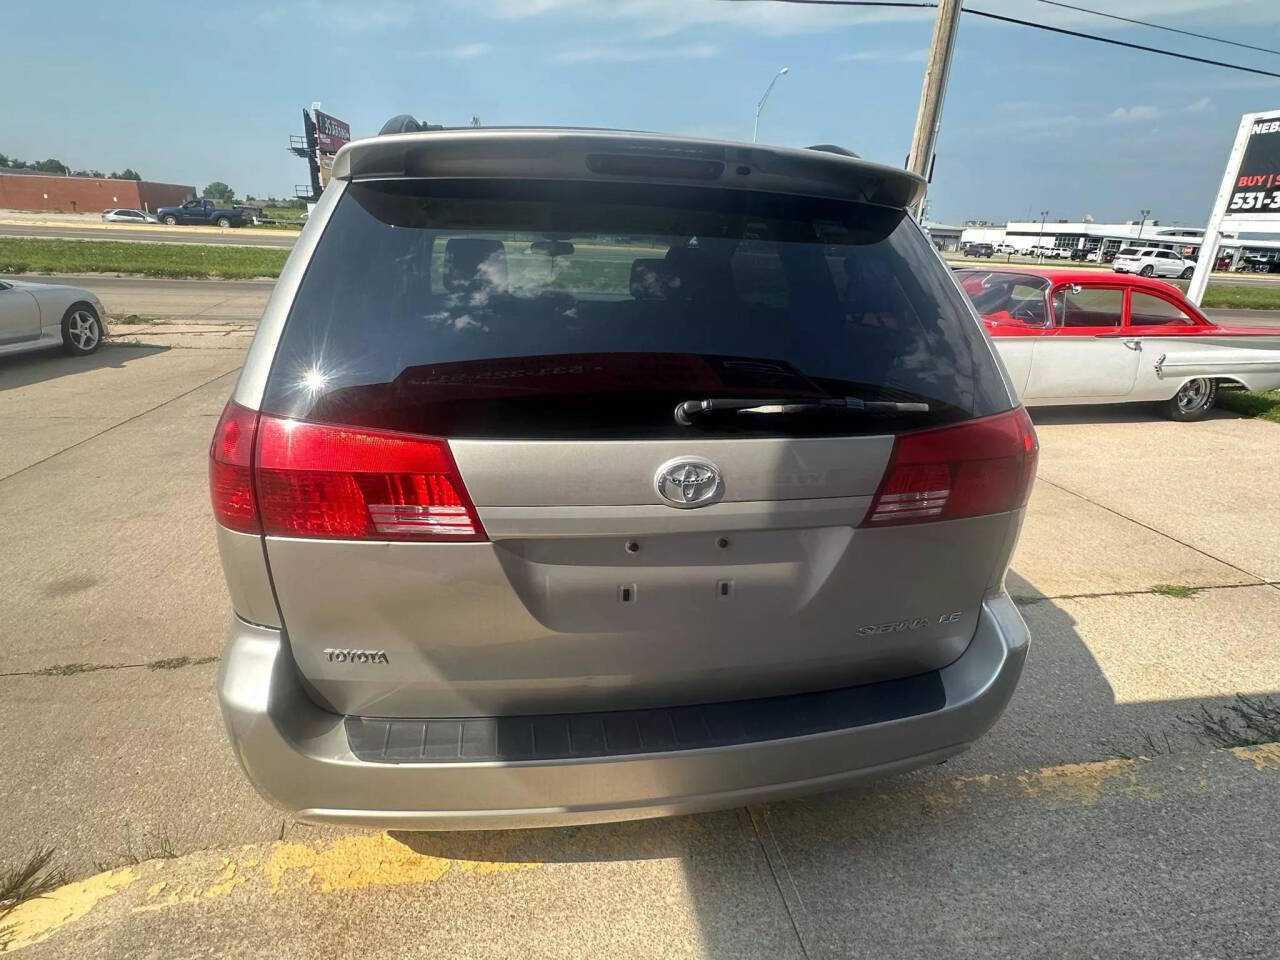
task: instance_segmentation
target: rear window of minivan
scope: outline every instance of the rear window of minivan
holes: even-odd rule
[[[276,415],[461,438],[525,439],[844,435],[931,426],[999,412],[1012,405],[991,350],[952,281],[915,224],[900,210],[800,196],[718,188],[579,182],[390,180],[348,184],[323,232],[290,309],[270,374],[263,409]],[[784,399],[842,397],[927,403],[929,412],[857,414],[847,410],[791,410],[785,415],[719,410],[683,427],[672,418],[677,403],[714,397]]]

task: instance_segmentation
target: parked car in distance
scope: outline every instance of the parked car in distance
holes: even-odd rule
[[[995,249],[991,243],[971,243],[965,246],[964,252],[966,256],[977,258],[990,258],[994,255]]]
[[[114,208],[103,211],[101,219],[105,222],[114,223],[132,223],[136,224],[149,223],[160,223],[159,219],[154,215],[145,211],[129,208]]]
[[[1112,263],[1117,255],[1117,251],[1113,250],[1109,250],[1102,253],[1099,259],[1099,262],[1108,264]]]
[[[1266,328],[1222,326],[1209,320],[1171,284],[1138,276],[1119,277],[1093,271],[963,268],[956,275],[984,321],[1026,406],[1152,402],[1174,420],[1197,420],[1209,415],[1222,385],[1259,390],[1280,389],[1280,335]]]
[[[99,298],[89,290],[69,285],[10,280],[0,280],[0,356],[62,345],[67,354],[86,355],[98,350],[107,334],[107,314]]]
[[[1087,261],[1093,258],[1093,252],[1085,248],[1077,247],[1069,249],[1069,259],[1072,261]]]
[[[210,448],[210,490],[234,614],[219,677],[219,702],[236,756],[262,795],[307,821],[415,829],[526,827],[655,816],[755,803],[937,762],[977,739],[1004,710],[1021,670],[1029,634],[1003,583],[1034,476],[1038,442],[972,309],[908,211],[925,188],[911,173],[832,152],[594,130],[469,128],[382,136],[346,144],[293,254],[304,259],[278,283]],[[408,171],[364,180],[357,170]]]
[[[1191,277],[1194,270],[1195,262],[1182,256],[1174,251],[1155,248],[1127,248],[1120,251],[1111,263],[1114,272],[1136,274],[1147,277],[1170,277],[1187,279]]]
[[[220,208],[210,199],[193,199],[179,206],[161,207],[156,210],[156,215],[164,224],[206,224],[221,227],[236,227],[244,225],[244,216],[239,209]]]

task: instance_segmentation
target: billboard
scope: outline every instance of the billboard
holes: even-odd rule
[[[351,140],[350,128],[347,123],[322,112],[315,109],[316,147],[318,154],[336,154],[341,147]]]
[[[1247,215],[1251,219],[1262,217],[1280,217],[1280,116],[1254,118],[1250,124],[1248,138],[1238,167],[1236,171],[1226,211],[1226,216]]]
[[[1188,299],[1198,306],[1201,302],[1216,260],[1223,227],[1228,222],[1235,230],[1249,230],[1248,221],[1266,221],[1280,218],[1280,110],[1265,111],[1242,116],[1234,144],[1229,155],[1223,179],[1204,234],[1199,254],[1187,292]]]

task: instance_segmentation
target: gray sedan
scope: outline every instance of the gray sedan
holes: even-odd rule
[[[0,279],[0,356],[62,345],[66,352],[73,355],[89,355],[99,348],[107,333],[107,316],[101,301],[91,291],[73,286]]]
[[[114,223],[156,224],[160,222],[158,218],[148,212],[131,208],[115,208],[104,210],[101,218],[103,222]]]

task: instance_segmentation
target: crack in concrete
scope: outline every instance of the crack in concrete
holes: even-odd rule
[[[1037,480],[1137,525],[1164,538],[1183,546],[1209,559],[1216,561],[1258,581],[1258,585],[1264,585],[1280,590],[1280,582],[1259,575],[1236,564],[1170,534],[1063,485],[1038,475]]]
[[[0,478],[0,483],[9,480],[97,438],[128,424],[179,400],[183,399],[199,390],[239,371],[240,366],[219,374],[147,409],[128,417],[105,428]]]
[[[787,866],[785,858],[768,822],[767,811],[757,807],[745,807],[745,812],[750,824],[752,833],[761,852],[787,916],[801,953],[806,959],[810,957],[809,942],[815,940],[812,931],[812,924],[792,874]]]
[[[1088,599],[1132,596],[1165,595],[1159,590],[1154,587],[1142,589],[1109,591],[1037,596],[1013,595],[1013,601],[1020,606],[1028,606],[1056,600]],[[1190,589],[1198,592],[1202,591],[1265,587],[1280,587],[1280,581],[1260,580],[1255,583],[1235,583],[1200,585],[1188,585]]]
[[[217,662],[221,657],[208,655],[194,656],[182,655],[152,661],[132,663],[101,664],[80,662],[55,664],[31,670],[0,672],[0,678],[21,677],[42,677],[51,678],[73,676],[97,672],[130,669],[171,670]]]

